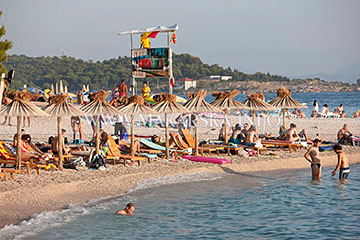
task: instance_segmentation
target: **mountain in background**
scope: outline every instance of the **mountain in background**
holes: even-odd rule
[[[358,63],[352,64],[342,68],[339,70],[333,73],[319,73],[301,76],[293,77],[296,78],[300,78],[304,79],[309,78],[319,78],[323,80],[330,81],[340,81],[348,83],[356,83],[356,79],[360,79],[360,62]]]

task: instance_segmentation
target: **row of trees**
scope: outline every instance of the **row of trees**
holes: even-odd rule
[[[89,84],[92,89],[110,89],[115,87],[122,79],[130,79],[131,75],[131,66],[129,57],[120,57],[115,59],[93,62],[66,56],[58,57],[30,57],[23,55],[11,55],[5,65],[8,69],[16,69],[16,76],[10,87],[12,88],[19,89],[25,84],[29,86],[41,88],[50,88],[51,84],[61,80],[68,86],[70,91],[75,91],[81,88],[82,84]],[[223,68],[216,64],[212,65],[205,64],[197,57],[192,56],[188,54],[173,55],[173,71],[176,79],[181,79],[185,77],[196,79],[210,75],[229,75],[233,77],[233,81],[245,81],[249,80],[262,81],[290,81],[285,77],[274,75],[260,73],[250,74],[246,74],[230,68]]]

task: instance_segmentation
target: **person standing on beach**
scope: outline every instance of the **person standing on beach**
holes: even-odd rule
[[[316,140],[313,140],[313,146],[308,150],[304,156],[306,160],[310,162],[311,163],[312,175],[312,180],[320,180],[321,176],[321,161],[319,157],[319,147],[322,142],[322,141],[318,139],[314,139]]]
[[[123,79],[122,78],[121,83],[118,88],[119,90],[119,96],[122,97],[128,97],[128,89],[126,84],[125,83],[125,79]]]
[[[347,179],[350,172],[349,163],[347,155],[343,152],[342,148],[339,144],[335,144],[333,148],[334,152],[337,154],[338,158],[338,162],[336,167],[332,173],[332,176],[334,176],[339,168],[340,168],[339,174],[339,178],[340,180],[345,179]]]

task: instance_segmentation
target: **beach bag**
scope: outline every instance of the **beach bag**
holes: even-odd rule
[[[101,154],[98,154],[94,155],[92,159],[89,167],[92,168],[98,169],[103,166],[104,167],[106,167],[106,164],[104,158]]]

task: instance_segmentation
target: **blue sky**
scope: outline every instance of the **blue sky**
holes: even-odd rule
[[[2,0],[0,8],[4,13],[0,21],[7,29],[6,37],[15,43],[9,54],[23,54],[31,56],[49,56],[60,55],[63,49],[71,56],[84,59],[100,60],[129,55],[130,42],[128,36],[117,36],[118,32],[126,30],[178,23],[177,42],[173,50],[177,53],[188,53],[200,57],[206,63],[217,63],[225,67],[229,66],[245,72],[268,72],[290,76],[303,75],[320,72],[334,72],[350,64],[360,62],[360,13],[360,1],[353,0],[233,0],[213,1],[209,0],[147,1],[139,0],[135,1],[109,0],[96,1],[88,0],[57,0]],[[160,46],[166,41],[161,37],[152,44]]]

